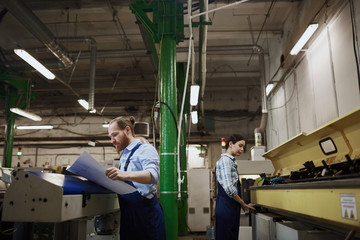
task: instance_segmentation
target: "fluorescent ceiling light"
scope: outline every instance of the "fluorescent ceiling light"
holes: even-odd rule
[[[108,128],[109,127],[109,123],[103,123],[102,126],[104,128]]]
[[[10,111],[17,114],[30,119],[36,121],[41,121],[42,119],[41,117],[33,113],[28,112],[23,110],[19,108],[10,108]]]
[[[41,129],[53,129],[53,126],[51,125],[33,125],[31,126],[16,126],[17,129],[22,130],[26,130]]]
[[[198,103],[199,94],[200,86],[198,85],[192,85],[190,89],[190,105],[192,106],[196,106]]]
[[[96,113],[96,109],[89,109],[89,104],[86,100],[82,99],[78,99],[78,102],[80,105],[91,113]]]
[[[84,108],[87,110],[89,110],[89,105],[87,101],[83,99],[78,99],[78,103]]]
[[[268,83],[265,90],[266,92],[266,96],[268,96],[271,92],[275,86],[275,83]]]
[[[192,123],[195,124],[199,123],[198,122],[198,115],[197,111],[192,111],[191,114]]]
[[[290,52],[291,55],[297,55],[299,52],[307,42],[314,33],[318,27],[318,24],[310,24],[307,28],[306,30],[295,45]]]
[[[51,72],[44,66],[33,57],[27,52],[25,50],[19,49],[14,49],[15,54],[16,54],[33,67],[38,71],[44,76],[48,79],[52,80],[55,79],[55,75]]]

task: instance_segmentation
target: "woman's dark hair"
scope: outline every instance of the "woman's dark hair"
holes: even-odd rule
[[[228,139],[226,143],[226,149],[228,149],[230,141],[231,142],[234,144],[239,141],[244,140],[245,142],[245,138],[242,135],[236,134],[232,135],[228,138]],[[245,145],[244,148],[245,150]]]
[[[110,125],[115,122],[116,123],[118,128],[122,130],[123,130],[128,126],[130,127],[132,134],[132,136],[135,136],[134,126],[135,124],[135,118],[133,116],[127,117],[121,116],[111,120],[112,121],[108,124]]]

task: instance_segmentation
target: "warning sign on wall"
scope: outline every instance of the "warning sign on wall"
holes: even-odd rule
[[[341,206],[342,214],[342,218],[354,220],[356,220],[358,219],[357,212],[356,201],[355,194],[340,194]]]

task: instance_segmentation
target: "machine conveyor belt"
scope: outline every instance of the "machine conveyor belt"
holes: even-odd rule
[[[344,179],[337,179],[329,180],[315,181],[317,182],[311,181],[305,182],[291,183],[281,184],[267,185],[254,187],[250,187],[250,190],[265,190],[286,189],[320,189],[327,188],[325,189],[338,188],[360,188],[360,178],[346,178]]]
[[[59,174],[51,173],[38,172],[28,171],[30,173],[46,181],[63,188],[63,193],[64,195],[75,194],[81,194],[85,193],[90,194],[102,194],[113,193],[113,192],[99,185],[88,180],[84,180],[79,178],[79,177],[68,175]]]

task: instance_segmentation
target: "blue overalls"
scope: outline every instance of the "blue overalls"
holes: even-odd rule
[[[216,200],[216,210],[215,214],[216,220],[215,232],[216,236],[215,240],[238,240],[239,227],[240,221],[240,215],[241,205],[233,199],[228,196],[222,186],[218,182],[218,192]],[[237,185],[238,193],[239,197],[241,192],[240,189],[240,183],[238,180]]]
[[[143,196],[137,191],[127,194],[122,195],[118,195],[121,212],[120,227],[120,240],[165,240],[166,236],[164,219],[164,215],[160,205],[157,199],[156,194],[151,200]],[[132,149],[132,150],[125,164],[124,171],[127,171],[127,167],[134,152],[140,147],[141,142]],[[134,186],[134,184],[130,181],[125,181],[130,185]]]

